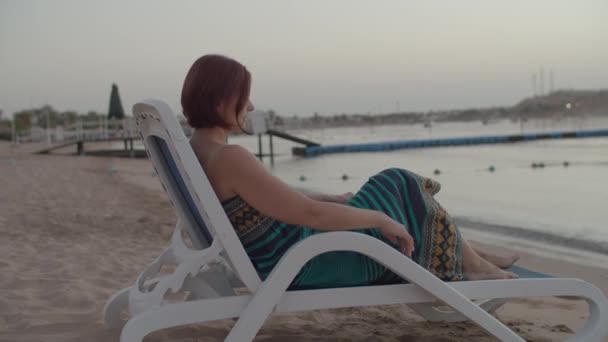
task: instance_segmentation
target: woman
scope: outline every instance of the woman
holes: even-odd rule
[[[181,99],[184,114],[194,130],[190,143],[256,269],[262,278],[266,277],[281,257],[293,244],[312,235],[328,231],[351,230],[378,238],[400,251],[443,280],[513,278],[517,276],[496,266],[509,267],[516,258],[500,258],[490,254],[484,259],[463,239],[450,216],[432,197],[439,189],[438,183],[405,170],[395,168],[386,170],[374,176],[354,195],[329,196],[325,195],[306,195],[291,188],[268,172],[256,157],[240,146],[225,144],[229,133],[243,131],[247,113],[255,108],[250,100],[251,75],[243,65],[227,57],[216,55],[206,55],[194,62],[185,79]],[[307,263],[291,284],[291,288],[339,287],[399,282],[400,278],[373,260],[354,252],[331,252],[318,256]]]

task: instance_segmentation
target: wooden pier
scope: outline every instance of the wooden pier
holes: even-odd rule
[[[282,139],[301,145],[292,148],[292,154],[297,156],[310,157],[334,153],[378,152],[405,149],[439,147],[513,143],[538,140],[598,137],[608,136],[608,129],[602,129],[578,131],[562,131],[535,133],[448,138],[413,140],[403,140],[369,143],[363,143],[332,145],[323,145],[319,143],[298,137],[292,134],[269,127],[266,113],[260,112],[250,116],[252,133],[258,136],[258,149],[256,156],[263,161],[265,157],[270,157],[270,163],[274,165],[274,138]],[[146,155],[134,149],[134,141],[139,139],[132,122],[126,122],[124,128],[115,131],[101,130],[80,130],[74,133],[67,139],[48,146],[38,151],[37,154],[47,154],[71,146],[75,146],[75,153],[79,155],[87,154],[92,155],[142,157]],[[124,149],[100,150],[85,151],[85,144],[93,142],[111,142],[113,141],[124,141]],[[268,135],[268,153],[263,153],[263,135]]]

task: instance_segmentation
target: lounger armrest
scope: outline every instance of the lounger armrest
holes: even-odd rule
[[[351,251],[360,253],[369,257],[386,267],[398,275],[419,287],[455,309],[468,318],[477,322],[482,328],[501,340],[518,341],[524,340],[448,284],[442,281],[407,257],[377,238],[358,233],[346,232],[330,232],[311,236],[297,243],[289,249],[274,268],[266,280],[262,284],[225,341],[231,341],[252,340],[267,316],[272,312],[297,274],[307,262],[316,256],[324,253],[338,251]]]

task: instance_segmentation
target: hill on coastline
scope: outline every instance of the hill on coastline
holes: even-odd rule
[[[608,90],[558,90],[546,95],[527,98],[512,106],[508,107],[473,108],[465,109],[422,112],[398,112],[382,114],[339,114],[331,116],[321,116],[316,114],[312,117],[300,118],[296,116],[288,117],[277,115],[271,111],[271,119],[275,127],[285,129],[304,128],[360,126],[392,124],[430,124],[430,122],[459,122],[481,121],[485,123],[506,119],[514,121],[538,118],[553,118],[557,119],[567,117],[592,116],[608,116]]]

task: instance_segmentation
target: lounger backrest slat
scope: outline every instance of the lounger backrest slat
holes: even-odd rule
[[[218,237],[224,249],[223,255],[244,284],[252,291],[256,290],[261,281],[246,253],[208,179],[193,151],[178,119],[164,102],[156,100],[146,100],[136,104],[133,108],[137,129],[143,141],[149,157],[153,163],[160,180],[174,207],[177,215],[181,221],[195,248],[205,248],[211,245],[212,240]]]
[[[196,237],[192,240],[196,248],[203,248],[211,245],[213,238],[208,228],[197,209],[184,181],[170,152],[165,140],[157,136],[150,136],[146,137],[146,145],[151,155],[159,160],[156,164],[158,168],[163,168],[163,174],[169,175],[164,183],[170,183],[165,187],[175,191],[173,203],[177,210],[179,210],[182,217],[187,217],[188,227],[195,227],[189,232]]]

